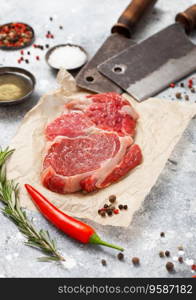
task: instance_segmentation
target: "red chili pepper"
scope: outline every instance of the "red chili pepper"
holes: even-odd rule
[[[101,239],[97,234],[93,228],[86,224],[72,217],[67,215],[56,207],[35,189],[29,184],[25,184],[25,188],[40,211],[44,216],[58,228],[66,234],[71,237],[83,243],[99,244],[102,245],[123,251],[124,249],[120,247],[113,245],[101,240]]]

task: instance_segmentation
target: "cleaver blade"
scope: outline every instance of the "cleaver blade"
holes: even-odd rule
[[[99,72],[120,86],[130,94],[133,98],[139,102],[147,99],[168,87],[171,82],[175,82],[190,74],[196,70],[196,47],[187,37],[186,33],[188,33],[196,27],[196,4],[185,11],[176,16],[176,23],[170,26],[135,46],[131,48],[129,48],[98,66]]]
[[[112,27],[112,32],[101,47],[97,52],[93,58],[83,67],[76,77],[76,82],[79,87],[98,93],[114,91],[121,94],[124,90],[115,83],[97,71],[97,66],[102,62],[115,55],[123,50],[136,44],[131,38],[133,29],[144,14],[148,8],[155,4],[156,0],[132,0],[121,16],[118,20],[117,24]]]

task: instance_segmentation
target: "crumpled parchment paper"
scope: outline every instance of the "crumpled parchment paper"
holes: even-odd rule
[[[26,114],[19,129],[10,146],[10,148],[16,149],[8,163],[7,168],[9,178],[13,179],[20,184],[20,200],[23,207],[33,210],[35,208],[24,187],[25,182],[31,184],[42,193],[64,212],[76,217],[90,219],[103,225],[121,226],[126,227],[130,224],[134,212],[139,209],[144,199],[155,183],[176,144],[179,140],[192,117],[196,114],[196,104],[167,101],[163,99],[152,98],[141,103],[137,103],[127,95],[124,95],[136,109],[140,116],[137,128],[137,134],[135,142],[139,144],[143,153],[143,163],[128,174],[128,176],[106,188],[95,193],[85,195],[81,193],[62,195],[52,192],[43,187],[40,181],[40,174],[43,155],[43,149],[45,145],[44,130],[45,125],[62,113],[63,107],[65,102],[77,97],[81,97],[88,93],[77,88],[74,80],[66,70],[61,70],[58,75],[58,80],[60,84],[60,89],[48,94],[44,95],[33,109]],[[101,208],[111,194],[116,194],[119,203],[128,204],[128,210],[113,216],[104,218],[98,215],[97,210]]]

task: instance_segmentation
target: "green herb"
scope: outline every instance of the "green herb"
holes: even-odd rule
[[[19,202],[19,189],[18,184],[14,183],[14,181],[7,179],[6,173],[6,169],[5,164],[8,158],[15,150],[9,150],[9,147],[4,150],[0,149],[0,201],[5,205],[2,210],[5,216],[7,217],[15,223],[19,230],[27,239],[26,245],[36,248],[40,250],[47,255],[38,259],[41,261],[63,261],[65,260],[58,251],[56,247],[55,241],[49,235],[48,231],[41,230],[37,230],[34,226],[33,222],[29,220],[27,216],[25,211],[20,207]]]

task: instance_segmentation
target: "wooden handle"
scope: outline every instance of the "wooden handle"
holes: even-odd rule
[[[187,34],[191,33],[196,27],[196,5],[194,5],[188,8],[188,9],[181,13],[177,14],[176,18],[176,22],[180,22],[184,27]]]
[[[129,38],[131,37],[133,29],[143,15],[150,6],[154,5],[157,0],[132,0],[131,2],[125,10],[118,20],[117,24],[115,24],[112,28],[112,33],[116,32],[125,36]]]

